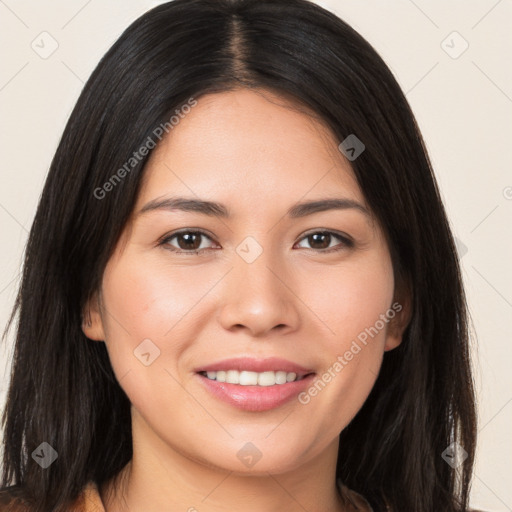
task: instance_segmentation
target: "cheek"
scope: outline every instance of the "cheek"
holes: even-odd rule
[[[183,274],[179,272],[172,273],[172,278],[158,265],[136,263],[135,259],[127,256],[105,268],[102,286],[102,297],[104,305],[103,318],[106,345],[112,367],[119,383],[137,410],[145,410],[159,400],[156,395],[167,398],[180,396],[178,386],[170,375],[175,375],[176,362],[185,348],[180,339],[187,339],[178,333],[185,323],[183,319],[188,319],[187,312],[198,299]]]
[[[181,267],[167,268],[165,264],[154,264],[141,258],[127,257],[112,268],[107,268],[103,278],[104,301],[108,306],[107,321],[112,340],[117,339],[116,335],[120,333],[122,337],[128,336],[134,340],[154,337],[156,341],[166,339],[166,343],[172,343],[175,332],[179,331],[182,325],[189,323],[189,313],[211,286],[212,276],[205,280],[201,275],[201,271]]]
[[[191,341],[198,337],[202,324],[199,318],[202,311],[201,300],[221,277],[205,271],[206,267],[194,266],[175,266],[171,268],[162,260],[156,261],[147,261],[140,257],[125,255],[125,257],[109,266],[105,269],[102,288],[104,308],[103,320],[106,338],[106,343],[112,365],[118,378],[123,377],[128,371],[135,370],[131,375],[140,375],[144,387],[146,377],[166,368],[174,374],[177,370],[177,362]],[[148,352],[149,354],[151,372],[146,375],[144,363],[137,357]]]
[[[382,360],[387,327],[390,319],[389,310],[393,300],[394,282],[391,261],[384,252],[339,269],[339,272],[330,271],[316,276],[313,285],[303,293],[311,299],[311,309],[318,315],[325,327],[324,332],[318,343],[319,351],[322,355],[322,371],[311,386],[299,399],[318,422],[317,428],[328,430],[334,436],[349,423],[361,408],[374,385]]]
[[[312,278],[307,278],[308,289],[304,291],[304,296],[309,297],[308,304],[323,322],[326,327],[326,340],[331,340],[328,352],[332,355],[333,351],[338,354],[349,348],[351,341],[355,339],[362,333],[367,332],[391,306],[394,292],[394,282],[392,265],[388,255],[383,251],[382,253],[368,254],[366,258],[361,258],[339,268],[335,271],[331,268],[323,270]],[[386,329],[379,323],[379,335],[374,336],[377,348],[382,349]],[[365,338],[363,333],[360,338]]]

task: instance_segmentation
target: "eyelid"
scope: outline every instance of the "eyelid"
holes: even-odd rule
[[[313,234],[321,233],[325,233],[334,235],[342,240],[347,243],[354,243],[354,241],[348,234],[335,230],[327,228],[316,228],[309,230],[302,234],[301,238],[298,239],[298,242],[304,238]]]
[[[341,251],[342,249],[351,248],[355,245],[354,240],[348,235],[333,229],[323,228],[314,228],[302,234],[301,237],[293,244],[295,245],[313,234],[326,234],[333,235],[340,240],[343,247],[338,249],[336,246],[326,249],[304,249],[318,253],[327,253]],[[212,234],[201,228],[183,228],[165,235],[157,241],[157,246],[166,246],[171,239],[183,233],[202,235],[214,242]],[[192,250],[183,250],[170,246],[166,249],[178,254],[186,254],[190,255],[195,254],[200,254],[212,248],[207,248]]]

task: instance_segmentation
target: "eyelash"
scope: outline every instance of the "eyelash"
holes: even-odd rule
[[[212,240],[211,236],[206,232],[199,230],[185,229],[165,236],[158,244],[160,246],[165,246],[166,249],[178,254],[190,255],[199,254],[212,248],[207,248],[192,250],[185,250],[177,249],[169,245],[169,242],[176,237],[183,234],[187,234],[202,235],[211,240]],[[308,250],[321,253],[331,253],[338,252],[344,249],[354,247],[354,242],[340,233],[327,230],[320,230],[307,233],[301,238],[299,239],[297,243],[313,235],[318,234],[329,235],[333,236],[341,241],[341,247],[335,247],[327,249],[306,249]]]

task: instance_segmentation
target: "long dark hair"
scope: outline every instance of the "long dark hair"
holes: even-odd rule
[[[306,0],[175,0],[152,9],[133,23],[104,56],[86,84],[68,122],[50,168],[26,248],[22,281],[8,328],[18,314],[12,375],[3,419],[4,433],[2,485],[20,485],[34,503],[34,511],[62,510],[91,479],[100,486],[118,473],[132,457],[130,403],[114,376],[104,344],[89,341],[81,330],[83,306],[100,286],[104,268],[133,209],[149,153],[131,164],[122,180],[109,181],[161,126],[169,126],[169,116],[192,98],[241,87],[266,89],[295,98],[326,123],[340,142],[354,133],[366,149],[351,165],[362,191],[388,237],[397,283],[410,291],[412,315],[400,347],[385,354],[381,371],[367,402],[341,434],[336,477],[369,499],[378,510],[388,503],[393,511],[466,511],[475,449],[475,404],[469,357],[467,308],[454,242],[423,140],[412,112],[392,73],[369,43],[337,16]],[[57,450],[58,459],[43,471],[30,455],[44,441]],[[457,469],[445,461],[444,450],[455,441],[468,453],[465,462]]]

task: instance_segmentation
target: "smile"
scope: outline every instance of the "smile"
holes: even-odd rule
[[[269,371],[261,372],[228,370],[222,370],[220,371],[215,371],[201,372],[201,374],[211,380],[244,386],[260,386],[264,387],[276,385],[281,385],[303,379],[294,372],[278,371]]]
[[[239,357],[220,361],[196,368],[195,373],[208,395],[239,410],[255,412],[261,412],[275,409],[293,401],[299,404],[298,395],[311,384],[316,374],[311,368],[307,368],[291,361],[279,358],[256,359],[252,357]]]

